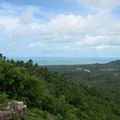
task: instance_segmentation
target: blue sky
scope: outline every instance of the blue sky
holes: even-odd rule
[[[32,56],[36,57],[42,56],[47,57],[51,56],[60,57],[114,57],[120,57],[120,1],[118,0],[59,0],[0,0],[0,52],[7,56]]]

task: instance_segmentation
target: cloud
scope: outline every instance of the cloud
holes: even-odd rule
[[[22,48],[26,49],[37,50],[57,51],[78,51],[86,49],[93,50],[91,49],[99,50],[103,50],[113,48],[115,47],[118,48],[120,47],[120,21],[113,16],[109,10],[99,10],[101,11],[94,13],[96,14],[89,14],[85,16],[70,14],[63,14],[59,13],[54,15],[46,20],[44,17],[40,17],[43,16],[44,11],[43,12],[36,6],[26,6],[19,7],[14,5],[8,4],[2,4],[4,5],[0,5],[0,31],[4,31],[4,36],[0,35],[1,38],[7,35],[9,39],[7,39],[8,44],[11,45],[11,41],[14,42],[14,46],[18,46],[24,44]],[[102,6],[106,6],[108,7],[117,2],[111,0],[109,4],[107,4],[107,0],[102,3],[100,0],[97,3],[93,0],[89,0],[87,1],[85,0],[86,3],[92,5],[96,6],[98,5]]]
[[[82,36],[86,34],[92,34],[98,32],[105,32],[101,30],[101,31],[95,28],[101,28],[101,27],[104,23],[107,25],[102,26],[105,27],[108,25],[108,19],[109,13],[104,11],[94,15],[89,15],[84,17],[70,14],[72,15],[59,14],[50,19],[48,22],[41,24],[42,23],[37,23],[32,25],[33,28],[38,31],[38,32],[41,37],[42,38],[46,40],[57,41],[61,40],[66,41],[71,40],[72,37],[73,39],[77,36]],[[107,21],[107,24],[106,23]]]
[[[45,47],[45,45],[40,42],[32,42],[34,43],[30,43],[27,48],[31,48],[29,49],[34,48],[39,48],[40,49]]]
[[[110,47],[112,46],[106,45],[99,45],[94,48],[97,50],[104,50],[109,48]]]
[[[30,24],[36,21],[38,19],[34,17],[35,13],[40,12],[41,14],[41,11],[38,7],[34,6],[28,6],[27,8],[23,9],[24,10],[20,13],[22,13],[21,16],[20,20],[20,24]]]
[[[102,11],[93,15],[88,15],[83,17],[83,16],[71,14],[67,15],[63,14],[59,14],[55,15],[51,18],[49,18],[46,22],[46,19],[43,23],[43,19],[39,18],[39,20],[35,15],[36,11],[32,8],[36,8],[33,6],[34,7],[30,6],[32,7],[23,8],[21,12],[18,11],[18,14],[15,16],[10,16],[8,15],[4,16],[0,16],[0,24],[4,26],[5,26],[6,30],[11,30],[11,33],[15,35],[29,35],[33,33],[33,34],[38,36],[43,39],[48,40],[50,39],[51,40],[55,41],[55,39],[58,40],[62,39],[65,40],[65,39],[67,40],[72,38],[72,36],[88,34],[92,34],[92,32],[99,32],[103,31],[105,25],[106,28],[106,22],[107,24],[109,23],[108,20],[111,19],[111,18],[108,11]],[[99,31],[95,29],[99,27]],[[11,7],[8,8],[12,9]],[[13,9],[15,9],[14,6]]]
[[[90,6],[94,7],[98,9],[111,9],[119,5],[120,5],[120,1],[118,0],[72,0],[80,4],[87,5],[85,6]]]
[[[33,10],[29,9],[25,11],[24,11],[21,17],[20,23],[23,24],[31,24],[33,22],[34,18],[33,14]]]
[[[118,48],[116,47],[120,47],[120,35],[118,36],[104,35],[91,36],[88,35],[84,38],[82,38],[84,39],[73,44],[77,47],[80,48],[95,48],[97,50],[102,50],[114,47]]]

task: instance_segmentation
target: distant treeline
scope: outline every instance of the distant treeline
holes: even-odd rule
[[[110,93],[111,95],[115,95],[115,100],[118,95],[120,100],[120,60],[116,60],[105,64],[96,64],[80,65],[61,65],[45,66],[46,67],[50,70],[54,72],[57,72],[63,76],[67,79],[73,81],[78,84],[83,84],[89,86],[94,87],[98,89],[103,90]]]

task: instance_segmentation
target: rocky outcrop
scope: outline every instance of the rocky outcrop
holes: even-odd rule
[[[17,118],[22,119],[27,111],[27,106],[25,105],[24,104],[22,101],[13,101],[9,102],[7,106],[3,108],[2,106],[0,109],[0,120],[14,120],[14,118]]]

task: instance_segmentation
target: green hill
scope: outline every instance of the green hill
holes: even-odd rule
[[[109,63],[103,64],[97,64],[81,65],[66,65],[46,66],[49,70],[56,72],[57,72],[63,76],[67,79],[77,83],[93,87],[110,92],[115,92],[115,93],[120,91],[120,60],[116,60],[118,61],[113,61]]]
[[[25,118],[25,120],[120,120],[120,106],[119,101],[115,101],[108,96],[103,92],[100,91],[93,87],[90,87],[78,84],[67,79],[59,74],[55,72],[50,71],[46,68],[41,67],[36,64],[33,64],[32,60],[30,60],[26,62],[22,61],[6,60],[6,58],[1,55],[0,58],[0,92],[1,96],[4,94],[3,93],[7,95],[9,100],[13,99],[16,100],[20,100],[24,101],[27,105],[29,110]],[[0,99],[1,104],[3,101],[1,100],[2,96]]]

